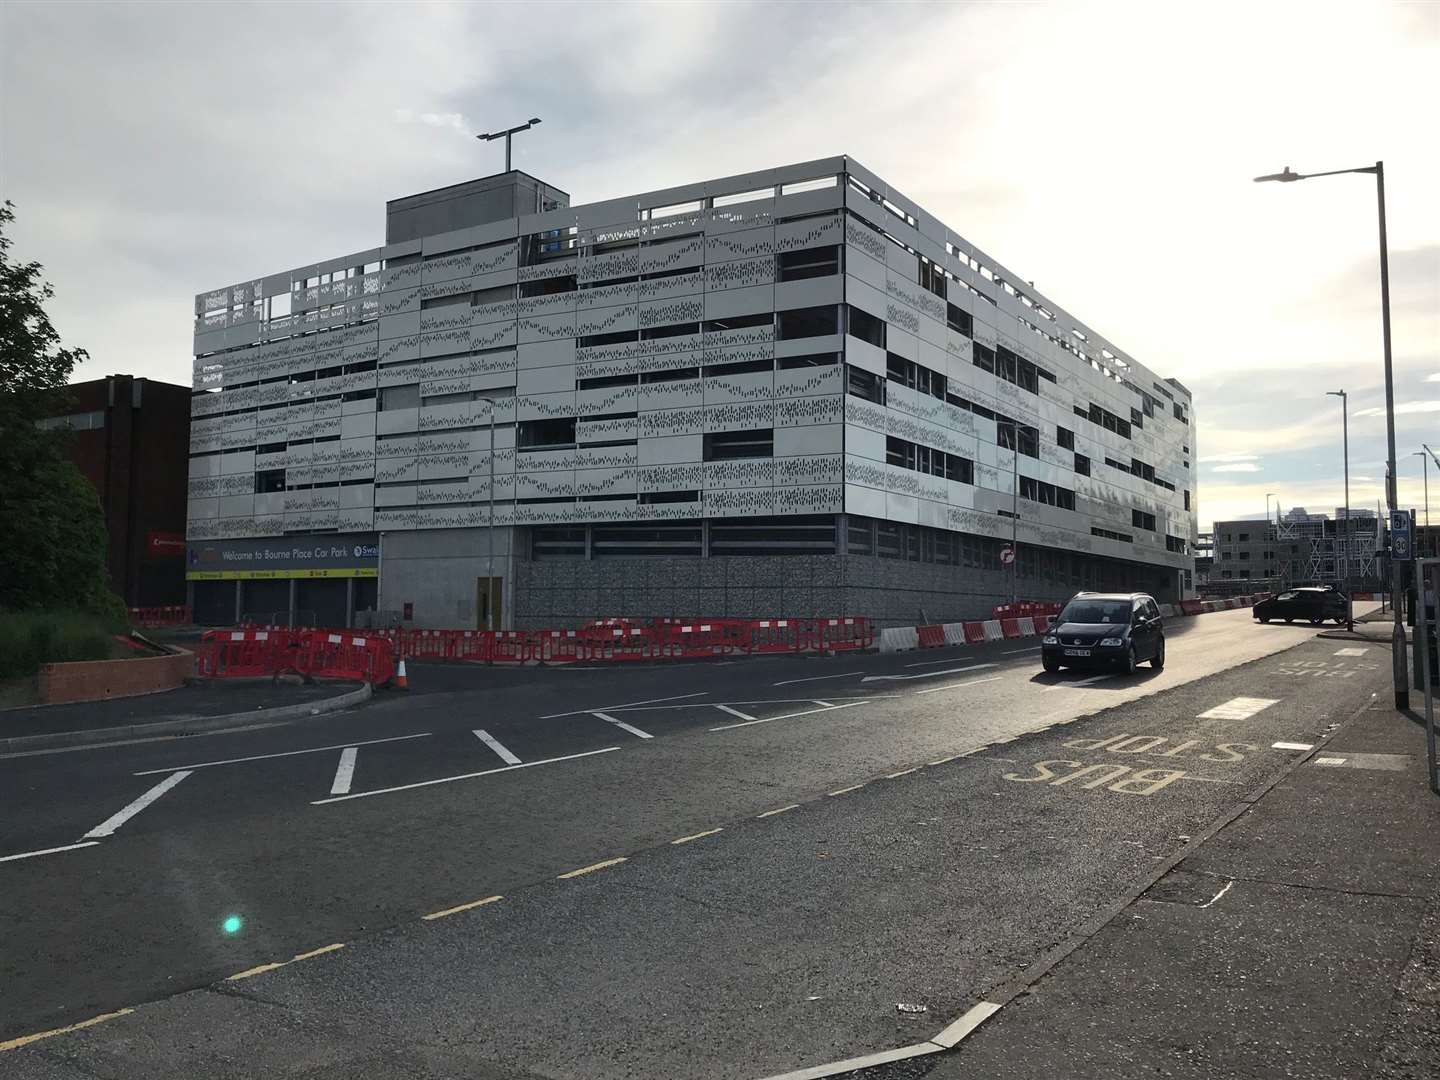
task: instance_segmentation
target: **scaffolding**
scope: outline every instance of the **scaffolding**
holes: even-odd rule
[[[1342,586],[1349,582],[1353,588],[1383,587],[1382,570],[1378,554],[1383,545],[1382,524],[1380,517],[1367,515],[1331,520],[1317,516],[1313,518],[1279,517],[1269,524],[1274,567],[1273,578],[1282,585],[1331,584]]]

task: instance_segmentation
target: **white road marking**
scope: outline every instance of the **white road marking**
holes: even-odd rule
[[[68,845],[26,852],[5,856],[0,856],[0,863],[25,859],[69,851],[98,845],[99,841],[91,840]]]
[[[787,812],[794,809],[798,808],[800,804],[791,804],[786,806],[770,810],[757,815],[757,818],[765,818]]]
[[[929,672],[918,673],[911,675],[896,674],[867,676],[861,680],[862,684],[875,681],[905,681],[917,679],[940,677],[939,676],[993,668],[999,665],[993,663],[980,664]]]
[[[1045,692],[1051,692],[1062,689],[1087,686],[1104,680],[1117,677],[1117,673],[1107,673],[1093,676],[1073,682],[1058,682],[1047,687]]]
[[[1210,900],[1199,906],[1203,909],[1213,905],[1225,895],[1233,886],[1235,882],[1233,879],[1227,882]]]
[[[757,718],[727,705],[721,704],[713,706],[721,711],[725,712],[742,720],[753,721]]]
[[[650,739],[654,737],[651,734],[629,724],[603,712],[594,712],[593,715],[611,724],[636,736],[643,739]]]
[[[911,663],[904,665],[907,669],[911,668],[928,667],[948,663],[952,663],[965,658],[960,655],[953,655],[942,659],[921,662]]]
[[[1200,714],[1196,718],[1207,719],[1241,720],[1250,718],[1272,705],[1277,703],[1279,699],[1268,699],[1244,697],[1237,697]]]
[[[816,699],[812,699],[814,704],[825,707],[834,707],[834,703],[824,700]]]
[[[993,676],[983,678],[968,680],[914,692],[916,696],[935,693],[997,681],[1001,681],[1002,676]]]
[[[1318,766],[1343,766],[1347,760],[1343,757],[1317,757],[1313,759],[1312,764]]]
[[[673,845],[679,845],[687,843],[716,834],[724,830],[721,826],[713,829],[708,830],[675,839],[670,842]]]
[[[1013,656],[1031,653],[1042,650],[1044,646],[1037,646],[1033,647],[1009,651],[1002,653],[1003,656]]]
[[[1338,650],[1333,654],[1337,656],[1356,657],[1365,655],[1368,650],[1362,647],[1346,647]]]
[[[416,734],[357,742],[316,747],[299,750],[212,761],[182,766],[187,770],[195,770],[200,768],[321,752],[325,751],[400,741],[429,736],[431,733],[424,732]],[[174,769],[154,769],[134,773],[135,777],[172,772]]]
[[[1292,751],[1307,751],[1313,749],[1313,744],[1293,742],[1276,742],[1271,744],[1273,749]]]
[[[985,1001],[981,1001],[936,1035],[931,1037],[929,1041],[947,1049],[952,1048],[974,1031],[977,1027],[1001,1008],[1000,1004]]]
[[[619,747],[611,747],[554,758],[537,760],[504,767],[431,780],[371,791],[344,795],[311,801],[311,805],[320,805],[392,793],[474,778],[476,778],[582,758],[619,750]]]
[[[90,839],[112,835],[123,824],[157,800],[191,774],[191,770],[181,770],[175,772],[124,808],[85,834],[82,839]]]
[[[895,779],[918,771],[919,766],[889,774],[883,777],[885,779]]]
[[[866,785],[862,783],[844,788],[829,792],[828,795],[833,796],[837,796],[858,790]]]
[[[771,684],[776,687],[818,681],[840,678],[863,674],[863,670],[843,673],[811,677],[781,681]]]
[[[863,701],[854,701],[825,708],[820,708],[758,719],[746,722],[720,726],[709,729],[710,732],[724,731],[747,726],[831,711],[836,711],[866,703]]]
[[[490,748],[504,761],[509,765],[518,765],[522,763],[520,759],[494,737],[482,729],[474,729],[473,734]]]
[[[612,711],[661,702],[680,700],[702,696],[706,696],[709,692],[696,692],[689,694],[677,695],[623,704],[602,706],[598,710],[594,708],[583,708],[557,714],[551,714],[538,717],[542,719],[555,719],[599,711]]]
[[[1244,782],[1197,776],[1188,773],[1178,779],[1189,781],[1217,783],[1238,786],[1243,786]]]
[[[356,747],[347,747],[342,752],[330,792],[332,795],[349,793],[351,787],[355,765],[356,758],[358,751]]]

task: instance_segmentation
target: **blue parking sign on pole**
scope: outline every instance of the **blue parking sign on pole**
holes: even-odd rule
[[[1409,512],[1404,510],[1392,510],[1390,519],[1391,541],[1391,557],[1396,560],[1407,561],[1412,557],[1411,544],[1411,518]]]

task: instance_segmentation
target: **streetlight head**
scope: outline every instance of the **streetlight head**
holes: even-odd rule
[[[1282,173],[1276,174],[1271,174],[1255,177],[1253,182],[1267,182],[1271,181],[1286,182],[1292,182],[1305,178],[1300,174],[1294,173],[1287,164]]]
[[[527,122],[531,125],[537,125],[542,122],[540,118],[534,117]]]
[[[1331,391],[1325,392],[1327,396],[1338,396],[1343,398],[1347,396],[1347,392],[1343,390],[1339,390],[1337,391]]]

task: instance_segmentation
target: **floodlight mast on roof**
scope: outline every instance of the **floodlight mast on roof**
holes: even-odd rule
[[[477,134],[476,138],[483,141],[491,141],[501,138],[505,139],[505,172],[512,171],[511,157],[512,135],[529,129],[542,122],[540,118],[534,117],[525,123],[506,129],[488,133]]]

